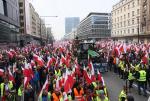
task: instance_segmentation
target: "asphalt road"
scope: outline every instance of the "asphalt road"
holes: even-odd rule
[[[112,72],[109,72],[102,74],[104,78],[104,80],[106,84],[108,91],[110,99],[110,101],[118,101],[118,94],[119,96],[121,89],[122,91],[123,85],[125,85],[126,84],[124,80],[120,79],[118,75]],[[136,101],[147,101],[148,100],[148,96],[147,98],[142,95],[138,95],[138,93],[137,88],[133,88],[131,91],[130,95],[133,95],[135,100]]]

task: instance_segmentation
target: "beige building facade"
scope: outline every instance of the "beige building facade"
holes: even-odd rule
[[[46,40],[46,29],[45,22],[42,20],[41,19],[39,15],[35,10],[32,4],[27,0],[19,0],[20,16],[20,32],[22,36],[22,40],[24,40],[26,42],[32,42],[37,43],[41,41],[42,39],[45,40]]]
[[[113,6],[112,15],[112,29],[111,36],[116,40],[123,40],[124,42],[133,41],[137,42],[138,39],[137,38],[141,31],[140,30],[140,19],[141,5],[141,1],[143,0],[119,0],[121,1],[117,3],[117,4]]]

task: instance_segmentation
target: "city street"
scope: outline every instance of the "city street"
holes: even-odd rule
[[[119,95],[121,90],[122,90],[123,85],[125,85],[125,81],[121,80],[115,73],[111,72],[106,72],[108,73],[103,74],[104,79],[109,93],[110,101],[118,101],[118,95]],[[132,89],[132,91],[131,95],[133,95],[135,99],[135,101],[147,101],[148,98],[145,98],[145,97],[141,95],[140,97],[138,94],[138,93],[137,89],[133,88],[135,89]]]

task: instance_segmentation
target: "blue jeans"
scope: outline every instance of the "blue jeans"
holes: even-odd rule
[[[141,94],[141,88],[143,88],[144,95],[148,94],[146,92],[146,82],[144,81],[138,81],[138,93]]]

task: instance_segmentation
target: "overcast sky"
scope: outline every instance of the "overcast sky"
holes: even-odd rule
[[[38,12],[40,16],[59,16],[56,18],[44,18],[46,24],[51,24],[46,26],[52,27],[52,30],[56,39],[58,39],[62,38],[65,32],[65,17],[80,17],[80,21],[85,17],[91,12],[108,12],[110,13],[112,9],[112,6],[121,0],[31,0],[33,4],[36,11]]]

